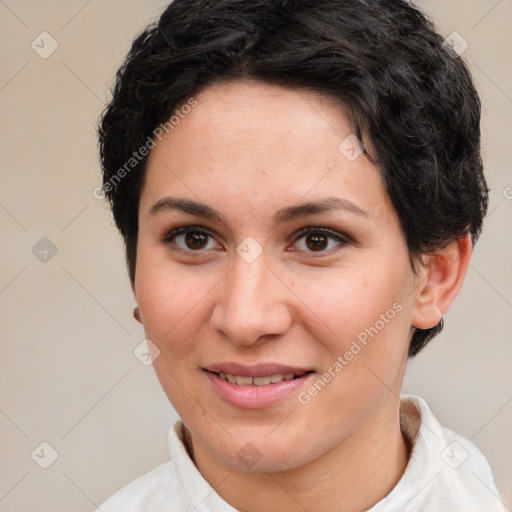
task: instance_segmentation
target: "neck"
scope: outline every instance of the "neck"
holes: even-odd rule
[[[222,498],[238,510],[245,512],[279,512],[305,510],[309,512],[322,512],[326,510],[336,510],[342,512],[355,512],[369,509],[388,494],[404,473],[409,457],[410,448],[400,429],[399,404],[399,400],[387,404],[356,431],[326,453],[312,461],[290,470],[268,473],[236,472],[217,458],[192,434],[189,439],[195,464],[204,477]]]

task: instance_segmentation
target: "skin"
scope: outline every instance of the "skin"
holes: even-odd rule
[[[427,328],[436,325],[455,297],[461,285],[472,248],[469,236],[426,258],[415,276],[399,220],[387,194],[380,175],[364,154],[352,162],[337,148],[353,130],[343,107],[316,93],[248,80],[211,85],[195,97],[198,103],[151,151],[140,200],[136,276],[132,285],[146,335],[161,350],[153,365],[164,390],[187,427],[190,453],[203,476],[227,502],[240,511],[355,511],[367,509],[387,495],[406,469],[409,451],[399,425],[399,397],[413,327]],[[248,365],[272,362],[313,369],[320,378],[350,347],[353,341],[398,302],[401,309],[307,405],[297,401],[297,393],[278,405],[257,409],[244,409],[225,403],[214,391],[202,368],[215,362],[232,361]],[[322,212],[276,224],[273,218],[279,209],[333,196],[347,200],[366,212],[364,216],[344,209]],[[208,219],[169,208],[150,214],[151,207],[167,195],[202,202],[219,211],[224,220]],[[174,228],[199,225],[211,234],[199,249],[182,235],[164,240]],[[327,226],[348,242],[321,236],[322,248],[310,243],[312,235],[296,235],[301,228]],[[250,264],[237,254],[236,248],[250,235],[264,251]],[[236,455],[250,442],[262,457],[250,469]]]

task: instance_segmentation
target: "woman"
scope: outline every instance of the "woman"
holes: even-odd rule
[[[418,511],[497,511],[502,509],[487,460],[471,442],[442,427],[420,397],[399,397],[406,364],[443,328],[443,317],[459,291],[489,203],[480,154],[480,102],[467,69],[452,43],[446,44],[420,12],[406,1],[242,0],[175,0],[156,23],[137,37],[119,75],[99,130],[105,193],[125,242],[130,281],[138,305],[133,315],[143,324],[155,370],[167,395],[182,419],[168,434],[171,460],[122,489],[101,506],[102,511]]]

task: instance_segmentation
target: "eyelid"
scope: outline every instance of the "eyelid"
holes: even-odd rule
[[[191,225],[185,225],[181,226],[175,227],[166,231],[166,232],[162,238],[162,242],[170,242],[171,239],[181,234],[184,234],[190,231],[199,232],[210,236],[214,238],[212,233],[207,229],[201,226]]]
[[[178,226],[166,231],[164,235],[161,239],[162,244],[170,245],[173,239],[180,235],[186,234],[189,232],[194,232],[203,234],[207,236],[211,239],[215,240],[216,243],[220,245],[213,233],[208,229],[201,226],[195,225],[185,225],[181,226]],[[184,249],[178,246],[172,248],[173,251],[189,253],[199,257],[202,253],[206,253],[206,250],[196,250]]]
[[[320,233],[328,235],[341,241],[347,242],[351,241],[349,237],[329,227],[321,225],[314,226],[310,226],[302,228],[293,235],[292,239],[296,240],[307,234],[312,233]]]

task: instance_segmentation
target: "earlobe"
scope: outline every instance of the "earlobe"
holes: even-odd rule
[[[457,295],[462,285],[469,263],[472,250],[472,243],[471,234],[467,234],[464,238],[452,241],[443,248],[438,250],[431,254],[425,255],[423,259],[424,265],[417,285],[414,308],[412,316],[412,326],[421,329],[428,329],[437,325],[447,311]]]
[[[138,322],[142,324],[142,318],[141,314],[140,309],[137,305],[133,311],[133,316]],[[136,300],[137,300],[137,296],[135,287],[135,283],[132,279],[130,282],[132,290],[133,293]]]
[[[140,309],[138,306],[134,308],[133,312],[133,316],[138,322],[142,324],[142,319],[140,311]]]

